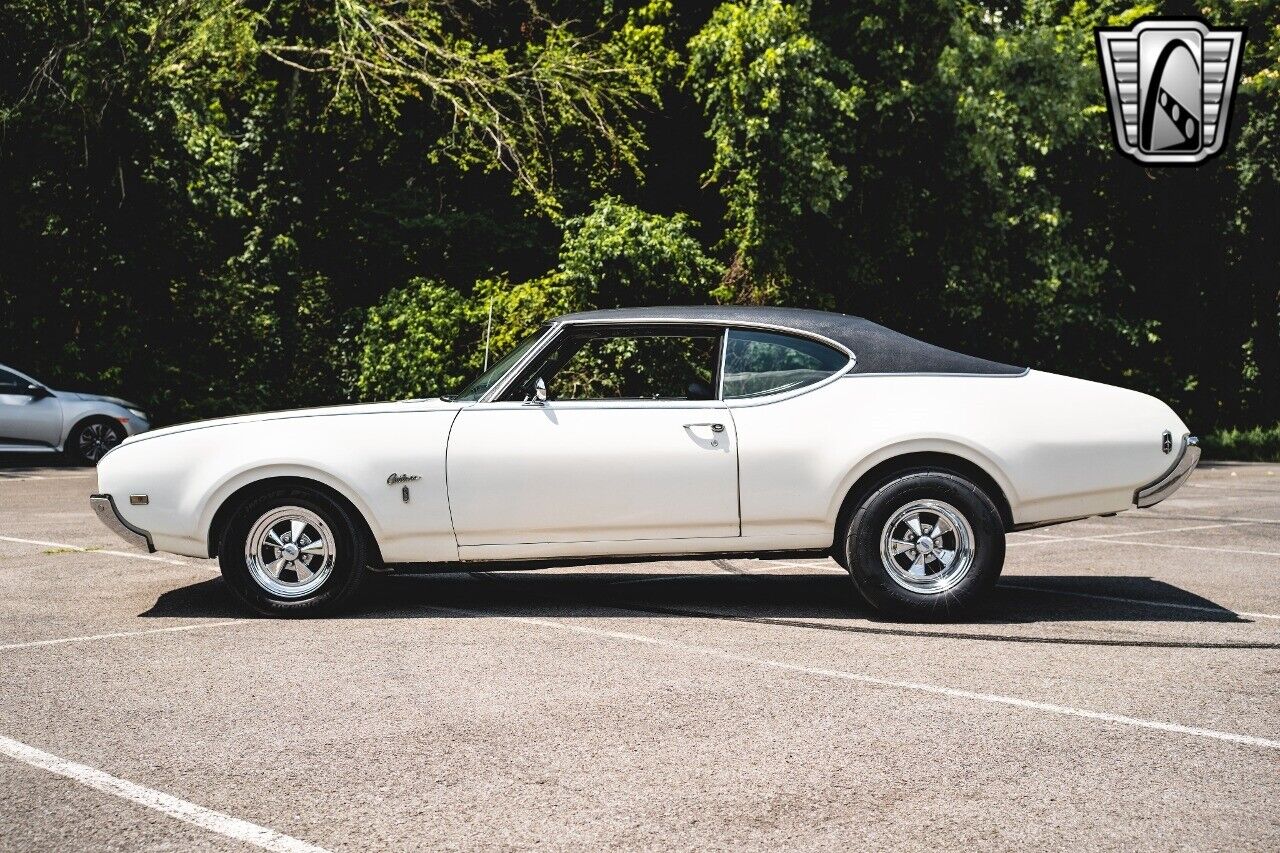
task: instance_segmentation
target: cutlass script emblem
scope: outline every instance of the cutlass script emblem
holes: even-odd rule
[[[386,481],[388,485],[393,485],[407,482],[416,481],[421,479],[419,475],[400,474],[394,473],[389,475]]]

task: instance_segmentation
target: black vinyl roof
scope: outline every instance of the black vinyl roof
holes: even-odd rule
[[[817,310],[777,307],[722,306],[676,306],[595,310],[562,316],[558,321],[572,323],[613,322],[676,322],[763,325],[824,337],[842,345],[855,354],[856,362],[852,374],[906,373],[974,374],[979,375],[1022,375],[1027,369],[954,352],[920,341],[859,317]]]

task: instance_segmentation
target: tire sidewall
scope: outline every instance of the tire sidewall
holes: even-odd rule
[[[219,546],[219,561],[224,579],[238,597],[258,612],[269,615],[310,616],[330,613],[353,595],[364,573],[366,548],[362,534],[348,510],[333,499],[319,492],[303,488],[285,488],[258,495],[236,510],[223,532]],[[333,571],[319,590],[304,598],[290,599],[277,597],[258,585],[249,571],[244,554],[247,536],[254,523],[267,512],[283,506],[295,506],[310,510],[320,516],[329,528],[335,553]]]
[[[854,514],[845,533],[844,557],[855,586],[865,599],[879,610],[919,618],[944,618],[968,611],[990,592],[1002,571],[1005,553],[1004,527],[998,511],[988,496],[971,483],[953,474],[936,471],[916,471],[897,475],[876,488]],[[939,594],[924,594],[911,591],[895,582],[882,562],[880,544],[883,528],[893,513],[913,500],[938,500],[950,504],[966,518],[974,533],[974,557],[968,573],[954,588]]]

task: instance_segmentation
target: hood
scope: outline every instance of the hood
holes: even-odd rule
[[[228,426],[263,421],[291,419],[418,411],[456,410],[470,404],[446,401],[438,398],[400,401],[330,406],[249,414],[191,422],[149,431],[129,438],[121,444],[129,444],[193,430]]]
[[[58,396],[72,400],[105,402],[114,404],[122,407],[142,410],[144,408],[137,404],[114,396],[101,395],[82,392],[73,392],[57,390],[52,393]]]

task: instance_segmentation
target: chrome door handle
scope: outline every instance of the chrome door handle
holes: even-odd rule
[[[714,433],[723,433],[725,428],[722,423],[690,423],[688,424],[684,424],[684,428],[703,427],[709,427]]]

